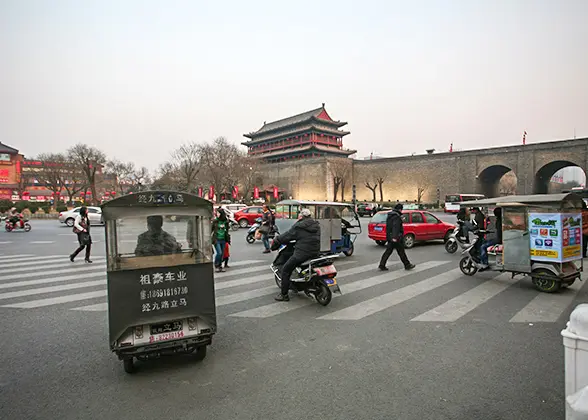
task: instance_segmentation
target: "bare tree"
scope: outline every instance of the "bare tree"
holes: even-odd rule
[[[424,194],[428,187],[424,182],[419,182],[417,185],[417,204],[421,205],[420,204]]]
[[[240,176],[242,191],[242,196],[248,200],[255,186],[256,181],[259,177],[260,173],[260,162],[258,159],[245,156],[240,160],[240,168],[241,176]]]
[[[49,153],[47,154],[41,154],[36,159],[44,163],[42,166],[34,168],[32,172],[41,185],[42,185],[53,193],[54,201],[56,207],[61,193],[64,188],[64,184],[66,180],[66,176],[68,171],[68,162],[66,156],[60,153]]]
[[[516,194],[517,186],[517,178],[514,172],[510,171],[501,178],[499,182],[499,191],[501,195],[506,196],[512,195]]]
[[[379,189],[380,197],[380,202],[382,202],[384,201],[383,194],[383,187],[382,187],[385,180],[385,178],[380,176],[376,179],[376,183]]]
[[[209,144],[204,144],[199,146],[199,152],[204,178],[213,186],[215,191],[219,196],[222,191],[231,189],[238,181],[240,167],[240,161],[243,157],[235,145],[230,143],[223,137],[219,137]]]
[[[337,201],[339,191],[341,191],[341,200],[344,201],[344,193],[345,185],[349,177],[351,170],[351,165],[349,159],[343,158],[339,159],[328,161],[328,165],[333,181],[334,188],[333,195],[334,196],[333,201]]]
[[[78,167],[67,160],[66,163],[65,169],[63,173],[63,181],[62,185],[68,196],[68,204],[74,203],[73,202],[75,195],[81,191],[85,191],[88,187],[87,180],[85,175]]]
[[[96,185],[98,169],[104,167],[107,161],[106,156],[102,151],[94,147],[79,143],[68,150],[68,158],[73,164],[79,168],[85,176],[92,195],[92,201],[95,205],[98,201]]]
[[[377,201],[376,196],[376,191],[378,187],[378,183],[377,181],[373,183],[373,185],[368,181],[366,181],[365,184],[366,187],[372,191],[373,198],[373,202],[375,202]]]
[[[110,176],[113,187],[122,195],[126,194],[125,188],[132,184],[134,174],[136,171],[133,162],[122,162],[116,159],[114,159],[107,162],[106,167],[106,173]]]

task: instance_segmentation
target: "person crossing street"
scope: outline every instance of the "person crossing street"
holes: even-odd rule
[[[388,213],[386,221],[386,236],[387,242],[386,249],[381,258],[378,268],[383,271],[387,271],[386,262],[395,249],[404,265],[406,270],[411,270],[416,266],[410,262],[406,254],[404,246],[404,234],[402,216],[403,205],[399,203]]]

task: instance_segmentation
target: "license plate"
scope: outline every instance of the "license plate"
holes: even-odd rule
[[[182,321],[172,321],[164,323],[150,325],[150,331],[151,335],[155,335],[167,333],[172,333],[179,332],[183,330],[183,326]]]
[[[337,282],[335,278],[331,278],[333,279],[325,279],[325,283],[329,286],[333,286],[337,285]]]
[[[172,332],[154,335],[150,335],[149,342],[151,343],[165,341],[183,338],[184,336],[184,332],[182,331],[175,331],[177,332]]]
[[[377,231],[381,231],[384,229],[381,227],[375,227],[374,230]]]

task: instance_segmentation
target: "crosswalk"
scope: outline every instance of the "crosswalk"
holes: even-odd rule
[[[501,320],[512,323],[555,323],[576,302],[586,301],[585,282],[576,281],[572,286],[555,294],[539,293],[533,289],[529,280],[524,278],[511,279],[508,274],[482,273],[472,277],[463,276],[452,260],[418,262],[415,270],[405,271],[400,264],[391,265],[388,272],[378,271],[374,262],[360,261],[350,258],[340,258],[335,264],[339,272],[337,278],[342,290],[342,295],[335,294],[330,305],[324,308],[302,294],[292,296],[290,302],[274,302],[273,297],[278,291],[269,267],[269,260],[262,259],[234,262],[226,272],[215,275],[216,304],[221,317],[263,319],[296,314],[297,319],[315,319],[319,322],[354,322],[392,313],[402,321],[417,323],[447,323],[484,320],[495,308],[499,308]],[[28,254],[16,256],[0,256],[0,313],[3,308],[22,310],[41,310],[50,308],[59,310],[103,313],[107,311],[106,264],[104,257],[95,257],[93,265],[85,264],[82,260],[71,263],[66,255],[37,256]]]

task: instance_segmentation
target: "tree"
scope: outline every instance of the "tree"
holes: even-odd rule
[[[172,160],[168,165],[164,167],[167,173],[177,180],[179,188],[184,191],[192,192],[196,186],[197,181],[201,168],[200,147],[196,143],[192,142],[181,146],[172,153]]]
[[[233,186],[238,182],[239,172],[242,168],[241,160],[244,156],[235,145],[228,142],[226,138],[219,137],[211,143],[207,143],[199,146],[199,154],[203,173],[203,177],[209,184],[213,186],[216,193],[219,197],[222,191],[230,191]]]
[[[56,207],[67,177],[68,167],[69,164],[65,155],[60,153],[48,153],[44,154],[40,154],[36,159],[43,162],[43,166],[35,168],[33,170],[34,177],[45,187],[53,193],[55,207]]]
[[[250,198],[253,188],[255,187],[256,181],[260,174],[260,162],[258,159],[246,156],[245,156],[240,159],[240,168],[241,176],[240,176],[242,191],[241,189],[242,196],[246,199]]]
[[[376,196],[376,190],[378,186],[378,182],[377,181],[373,183],[373,187],[369,181],[366,181],[365,186],[372,191],[373,198],[373,202],[375,202],[377,201]]]
[[[328,166],[330,173],[333,179],[334,190],[333,192],[334,196],[333,201],[337,201],[338,193],[340,189],[341,192],[341,200],[344,201],[344,195],[345,185],[348,179],[351,172],[351,165],[348,158],[340,158],[338,159],[329,161]]]
[[[87,182],[92,194],[92,203],[96,205],[98,200],[96,188],[97,176],[98,169],[104,167],[107,161],[105,154],[97,148],[80,143],[79,143],[68,150],[68,159],[85,175]]]
[[[517,186],[517,178],[514,172],[510,171],[501,178],[499,182],[499,194],[505,196],[512,195],[516,194]]]
[[[428,187],[425,183],[421,182],[419,182],[417,186],[417,204],[421,205],[420,204],[424,194]]]
[[[383,189],[382,187],[385,180],[385,178],[383,177],[379,177],[376,179],[376,183],[379,188],[380,198],[380,202],[382,202],[384,201],[383,196]]]
[[[63,174],[63,183],[62,185],[66,192],[68,197],[68,204],[74,203],[73,202],[75,195],[82,191],[86,191],[88,187],[87,180],[85,174],[74,164],[68,160],[66,160],[66,165]]]
[[[134,163],[130,162],[125,163],[120,161],[116,159],[114,159],[107,162],[106,167],[106,174],[109,175],[110,180],[112,187],[120,193],[120,195],[126,195],[125,187],[131,184],[134,179],[133,177],[136,170],[135,171]]]

